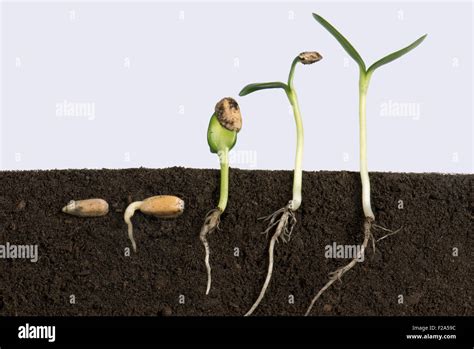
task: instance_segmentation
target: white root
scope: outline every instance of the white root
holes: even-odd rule
[[[278,240],[280,236],[285,243],[289,241],[291,237],[291,235],[296,219],[293,212],[290,208],[290,204],[278,210],[270,216],[263,218],[270,221],[267,228],[263,233],[266,234],[276,225],[278,225],[270,241],[268,252],[269,260],[266,278],[264,282],[263,286],[257,299],[245,316],[250,316],[256,310],[263,298],[270,283],[273,271],[274,259],[274,250],[275,244]]]
[[[361,260],[363,260],[368,243],[370,239],[374,240],[371,230],[372,225],[374,220],[366,216],[364,224],[364,239],[360,250],[359,251],[358,255],[354,258],[346,265],[329,274],[329,281],[323,286],[312,300],[305,314],[305,317],[309,315],[315,303],[320,297],[336,280],[340,280],[343,275],[352,268]]]
[[[209,244],[207,240],[207,235],[215,231],[219,226],[221,213],[223,212],[219,209],[213,209],[206,215],[205,220],[200,232],[200,239],[204,247],[205,251],[205,265],[207,273],[207,278],[206,295],[210,293],[212,279],[211,275],[210,256],[210,251]]]
[[[374,223],[373,224],[374,220],[366,216],[364,224],[364,238],[363,243],[359,252],[356,258],[352,259],[351,262],[344,266],[329,274],[330,279],[320,291],[316,295],[312,300],[310,305],[306,311],[305,316],[309,315],[315,303],[326,290],[337,280],[341,281],[341,277],[348,271],[355,266],[355,264],[363,258],[368,244],[369,240],[372,240],[372,244],[374,253],[375,253],[375,243],[376,243],[390,236],[398,233],[403,228],[400,228],[394,231],[383,227]],[[380,230],[388,231],[389,233],[376,240],[375,239],[371,231],[372,227],[382,229]]]
[[[109,211],[109,206],[107,202],[103,199],[93,198],[94,199],[76,200],[71,200],[67,205],[62,208],[62,212],[72,215],[80,217],[98,217],[106,215]]]
[[[184,201],[175,196],[167,195],[160,195],[158,196],[154,196],[141,201],[134,202],[129,205],[125,211],[124,215],[124,219],[128,227],[128,235],[135,253],[137,249],[133,234],[133,225],[131,220],[136,210],[140,210],[142,213],[162,218],[173,218],[182,214],[184,210]]]
[[[131,219],[133,216],[136,210],[140,209],[140,207],[143,202],[144,201],[138,201],[130,204],[125,211],[124,215],[124,219],[128,227],[128,236],[131,242],[134,251],[135,253],[137,249],[136,247],[136,243],[134,239],[133,232],[133,225],[131,221]]]
[[[389,232],[389,233],[381,237],[376,240],[375,241],[375,242],[379,242],[379,241],[383,240],[388,237],[396,234],[401,231],[402,228],[400,228],[394,231],[386,228],[379,225],[374,224],[372,225],[376,228],[382,229],[381,230]]]

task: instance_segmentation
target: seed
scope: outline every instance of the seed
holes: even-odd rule
[[[184,201],[179,198],[175,196],[167,195],[161,195],[159,196],[155,196],[145,199],[140,206],[140,211],[145,214],[154,216],[162,218],[174,218],[182,214],[184,210]]]
[[[63,212],[72,215],[80,217],[98,217],[103,216],[107,214],[109,210],[109,206],[107,202],[103,199],[93,198],[95,199],[76,200],[72,200],[65,206],[62,209]]]
[[[215,113],[220,124],[225,128],[231,131],[239,132],[242,127],[242,119],[240,109],[238,104],[232,97],[227,97],[222,99],[216,104],[215,109]]]
[[[315,51],[311,51],[309,52],[304,52],[300,53],[298,57],[301,63],[304,64],[312,64],[321,60],[322,58],[321,54]]]
[[[128,227],[128,236],[132,244],[132,248],[136,253],[136,243],[133,236],[133,225],[131,220],[136,210],[140,210],[144,214],[162,218],[173,218],[177,217],[183,213],[185,205],[183,200],[175,196],[167,195],[161,195],[148,198],[142,201],[132,202],[125,211],[124,215],[124,219]]]

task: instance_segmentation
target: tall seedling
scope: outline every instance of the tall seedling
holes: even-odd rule
[[[334,281],[339,279],[356,264],[358,260],[363,260],[363,256],[369,241],[372,237],[371,229],[375,219],[371,204],[370,182],[368,170],[367,157],[367,142],[366,119],[366,98],[369,85],[373,72],[378,68],[399,58],[415,48],[423,42],[427,35],[427,33],[406,47],[392,53],[375,62],[368,68],[359,53],[341,33],[322,17],[316,14],[313,14],[314,19],[318,22],[335,38],[354,61],[358,64],[360,73],[359,78],[359,126],[360,148],[360,173],[362,188],[362,205],[365,218],[364,223],[364,240],[360,251],[360,255],[355,258],[348,264],[338,269],[334,272],[330,274],[330,279],[322,289],[316,294],[307,310],[306,315],[309,315],[313,306],[317,300],[326,289],[331,286]]]

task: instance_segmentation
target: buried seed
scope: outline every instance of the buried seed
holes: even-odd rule
[[[259,90],[280,88],[285,91],[289,102],[293,110],[296,127],[296,134],[297,138],[295,164],[293,180],[293,194],[292,198],[287,205],[263,219],[268,222],[268,226],[264,233],[267,234],[275,227],[275,231],[270,241],[268,252],[269,263],[268,264],[267,275],[260,293],[257,299],[245,316],[251,315],[259,305],[263,298],[270,283],[273,271],[274,259],[274,250],[275,244],[280,237],[283,242],[289,242],[296,220],[294,212],[300,207],[302,199],[302,168],[304,133],[300,109],[295,88],[293,83],[295,68],[298,63],[307,64],[311,64],[319,61],[323,58],[318,52],[313,51],[309,52],[301,52],[293,61],[290,70],[287,83],[279,82],[254,83],[246,86],[242,89],[239,95],[244,96]]]
[[[210,260],[210,248],[207,239],[207,235],[213,232],[219,227],[220,217],[226,208],[228,200],[229,172],[229,152],[234,146],[237,140],[237,134],[240,130],[242,126],[242,119],[239,106],[237,102],[232,98],[229,97],[221,99],[216,105],[214,114],[212,116],[208,127],[207,138],[211,153],[217,153],[219,158],[221,170],[220,177],[220,195],[217,207],[209,211],[201,228],[200,235],[200,239],[204,247],[205,253],[205,264],[207,276],[206,296],[210,291],[212,282]]]
[[[148,198],[142,201],[132,202],[126,209],[124,215],[124,219],[128,227],[128,235],[135,253],[137,249],[133,234],[133,226],[131,220],[136,210],[138,210],[145,214],[161,218],[174,218],[179,216],[183,213],[185,204],[183,200],[175,196],[167,195],[161,195]]]
[[[71,200],[67,205],[62,208],[62,212],[75,216],[82,217],[98,217],[106,215],[109,211],[109,206],[107,202],[103,199],[93,198],[94,199],[76,200]]]

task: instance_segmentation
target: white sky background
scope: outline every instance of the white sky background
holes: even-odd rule
[[[424,1],[416,3],[400,2],[324,2],[246,1],[221,3],[196,1],[180,2],[142,1],[32,2],[2,1],[1,6],[1,119],[1,169],[18,169],[164,167],[175,166],[214,168],[218,166],[217,157],[209,152],[206,137],[207,126],[215,104],[222,96],[236,96],[245,83],[286,80],[291,61],[302,50],[318,50],[324,60],[311,66],[298,66],[295,77],[306,132],[304,170],[358,170],[358,68],[336,41],[310,15],[314,11],[326,18],[350,40],[368,64],[428,33],[428,38],[414,51],[375,72],[369,90],[367,107],[369,166],[370,171],[473,173],[473,6],[471,2]],[[296,142],[294,124],[285,95],[276,89],[238,98],[245,122],[235,148],[234,168],[292,169]],[[60,110],[65,101],[72,107],[85,106],[91,107],[91,115],[67,115]]]

